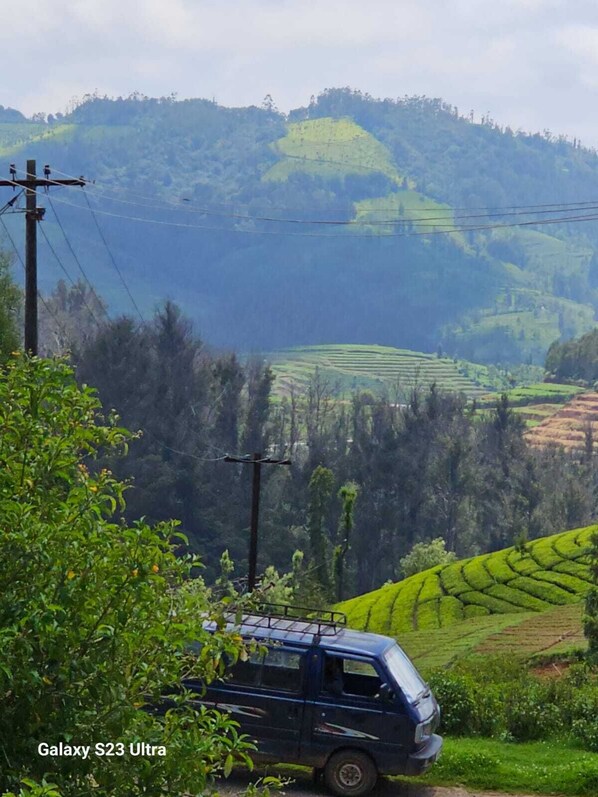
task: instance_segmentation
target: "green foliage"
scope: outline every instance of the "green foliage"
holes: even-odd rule
[[[104,219],[133,276],[144,265],[135,300],[148,312],[159,295],[174,295],[216,345],[268,350],[326,340],[341,342],[374,340],[432,351],[475,360],[540,363],[550,342],[583,332],[592,325],[596,298],[596,225],[584,224],[583,237],[570,225],[554,224],[547,233],[512,229],[401,238],[401,257],[397,259],[397,233],[435,231],[440,217],[462,225],[476,208],[532,204],[549,195],[568,202],[592,191],[597,167],[596,154],[565,142],[503,130],[493,124],[474,124],[441,101],[418,97],[379,101],[350,90],[331,90],[285,117],[272,105],[230,109],[202,99],[88,96],[64,117],[58,114],[47,124],[11,115],[0,129],[0,152],[13,160],[28,154],[77,175],[81,164],[94,162],[103,209],[115,215]],[[146,225],[144,236],[131,235],[131,223],[122,217],[122,201],[135,203],[138,217],[179,224],[181,211],[187,217],[189,245],[177,247],[177,281],[173,284],[163,265],[172,248],[165,225]],[[286,218],[306,222],[311,220],[356,222],[312,238],[316,228],[284,224]],[[77,222],[82,238],[97,234],[92,221],[65,206],[63,216],[67,225]],[[106,262],[92,250],[88,269],[95,284],[107,281]],[[116,289],[106,296],[116,314],[126,309],[126,298]],[[173,195],[190,200],[186,208],[168,206]],[[210,225],[196,224],[198,208],[210,214]],[[285,325],[269,310],[285,305]],[[194,279],[197,261],[205,264],[201,284]],[[269,264],[285,261],[274,280]],[[223,316],[236,319],[234,324],[221,324]]]
[[[225,654],[233,659],[240,654],[240,640],[221,630],[209,635],[202,622],[212,615],[222,630],[226,608],[211,602],[201,579],[189,580],[199,562],[184,554],[174,521],[151,527],[143,521],[122,522],[125,486],[108,470],[94,467],[100,452],[125,450],[132,436],[116,424],[115,416],[102,417],[98,399],[89,388],[78,389],[71,370],[61,361],[30,360],[21,356],[10,362],[0,377],[0,629],[1,758],[0,791],[18,789],[22,778],[53,781],[64,797],[80,795],[93,776],[97,797],[125,793],[130,795],[203,794],[213,775],[229,771],[233,760],[247,761],[248,748],[229,718],[211,710],[193,710],[183,692],[163,717],[140,709],[156,703],[186,676],[209,681],[223,672]],[[36,752],[39,741],[70,741],[89,745],[101,740],[128,743],[141,740],[168,748],[166,757],[137,757],[44,758]],[[37,795],[52,787],[25,785]],[[199,656],[190,650],[189,642],[202,644]]]
[[[587,384],[592,384],[598,380],[598,331],[594,329],[579,337],[562,342],[555,341],[547,352],[545,366],[546,370],[558,380],[580,380]]]
[[[475,732],[474,727],[476,704],[473,683],[469,677],[440,671],[433,674],[429,680],[430,686],[441,708],[442,727],[448,734],[457,735],[467,735]]]
[[[573,743],[561,741],[524,742],[516,744],[492,739],[446,737],[442,757],[423,779],[425,784],[453,786],[457,782],[469,791],[485,790],[513,794],[557,794],[572,797],[594,797],[598,787],[598,765],[595,754],[582,751]]]
[[[354,509],[360,487],[354,482],[348,482],[339,489],[338,496],[342,503],[341,515],[339,521],[337,536],[337,543],[334,550],[333,559],[333,570],[336,588],[336,599],[342,601],[345,570],[345,560],[350,547],[350,540],[354,524]]]
[[[325,527],[326,517],[332,495],[334,483],[334,476],[331,470],[318,464],[312,473],[309,483],[308,531],[310,543],[310,565],[315,569],[316,577],[324,590],[330,590],[330,576],[328,570],[327,534]]]
[[[590,563],[590,571],[592,578],[593,584],[586,597],[584,621],[584,632],[588,641],[589,649],[589,654],[591,658],[598,660],[598,532],[594,532],[591,538]]]
[[[471,397],[485,396],[485,391],[493,386],[486,366],[476,366],[474,379],[465,373],[468,369],[473,370],[475,365],[468,363],[457,363],[447,358],[438,358],[430,354],[385,346],[344,344],[334,345],[301,346],[269,353],[277,380],[277,392],[286,394],[292,384],[304,391],[311,376],[317,367],[330,384],[337,386],[341,395],[348,395],[358,389],[370,389],[388,392],[402,401],[407,401],[413,388],[423,389],[435,383],[442,390],[462,392]]]
[[[570,733],[581,742],[585,749],[593,750],[596,721],[596,702],[595,677],[590,671],[577,669],[555,681],[540,679],[530,674],[521,659],[505,656],[482,657],[476,656],[461,661],[451,671],[437,670],[431,674],[429,681],[441,707],[442,727],[449,735],[489,736],[518,742],[567,737]]]
[[[12,280],[10,258],[4,253],[0,251],[0,362],[4,362],[9,357],[10,353],[16,350],[19,344],[19,336],[16,325],[22,300],[21,293]]]
[[[400,582],[340,604],[338,608],[347,613],[349,623],[359,628],[380,633],[402,634],[413,630],[443,627],[486,613],[512,615],[514,625],[518,622],[516,615],[529,612],[543,613],[550,607],[581,603],[588,589],[589,565],[581,563],[595,527],[590,527],[531,541],[523,555],[514,548],[433,567],[410,576]],[[528,576],[518,575],[517,565],[529,560],[533,565]],[[572,576],[560,569],[565,566],[574,571]]]
[[[416,543],[408,554],[400,560],[400,565],[402,573],[406,578],[439,565],[444,565],[456,560],[456,553],[446,550],[446,541],[441,537],[437,537],[429,542]],[[422,597],[423,600],[427,599]]]

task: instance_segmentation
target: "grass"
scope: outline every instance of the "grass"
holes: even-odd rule
[[[566,742],[511,743],[479,738],[445,738],[443,751],[440,759],[425,776],[418,778],[398,778],[401,782],[443,786],[453,786],[457,784],[469,789],[486,789],[508,793],[529,794],[564,795],[568,797],[594,797],[598,792],[598,757],[595,753],[585,752]]]
[[[395,793],[397,785],[413,786],[444,786],[497,791],[506,794],[525,794],[560,795],[564,797],[595,797],[598,792],[598,756],[594,753],[583,751],[566,741],[513,743],[481,738],[445,738],[441,757],[423,777],[389,777],[388,782],[396,785],[385,787],[385,778],[379,784],[379,793]],[[267,775],[293,780],[309,789],[308,783],[311,779],[311,769],[285,764],[258,768],[252,775],[236,769],[237,778],[243,777],[243,782]]]
[[[489,381],[488,369],[478,365],[473,371],[476,381],[468,375],[466,365],[447,358],[439,358],[434,354],[374,345],[331,344],[326,345],[299,347],[273,352],[267,355],[277,379],[275,387],[279,393],[287,393],[292,383],[301,390],[313,375],[317,366],[322,377],[328,380],[331,386],[337,388],[340,396],[357,389],[367,389],[379,391],[385,388],[397,393],[397,400],[405,400],[413,388],[420,387],[425,388],[435,382],[439,389],[462,392],[471,397],[486,395]]]
[[[538,539],[529,543],[524,553],[512,548],[437,567],[339,604],[337,609],[346,612],[350,627],[397,637],[418,666],[425,670],[447,665],[459,658],[473,652],[513,651],[515,655],[529,656],[553,652],[578,649],[585,644],[581,630],[581,602],[591,582],[586,556],[591,535],[598,525]]]
[[[393,225],[380,225],[380,222],[391,220],[395,223],[410,223],[417,232],[431,232],[439,230],[448,231],[454,228],[454,214],[450,205],[443,203],[439,203],[411,188],[407,188],[383,197],[369,198],[355,203],[355,219],[366,224],[370,222],[376,222],[376,226],[371,227],[372,232],[388,233],[393,231]],[[467,249],[466,241],[462,233],[451,232],[450,237],[462,248]]]
[[[77,126],[70,124],[61,124],[49,126],[42,124],[30,124],[0,124],[0,155],[4,157],[11,157],[21,152],[24,146],[47,140],[58,139],[63,139],[71,135]]]
[[[288,124],[287,134],[276,142],[275,148],[281,159],[263,175],[265,180],[284,181],[293,173],[300,172],[324,177],[337,178],[352,174],[368,174],[379,172],[396,181],[402,180],[393,163],[392,157],[386,146],[349,118],[334,119],[329,117],[316,119]]]

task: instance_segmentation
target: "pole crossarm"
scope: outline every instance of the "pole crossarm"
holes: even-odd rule
[[[37,206],[38,189],[43,188],[48,191],[50,187],[77,186],[84,186],[88,183],[83,177],[58,180],[50,179],[51,171],[49,164],[44,165],[44,177],[37,177],[36,159],[28,159],[25,179],[17,179],[17,170],[14,163],[9,165],[10,180],[0,180],[0,187],[12,187],[13,191],[17,188],[25,189],[26,202],[25,219],[26,226],[25,249],[25,297],[24,342],[25,351],[34,356],[38,355],[38,313],[37,300],[38,296],[37,253],[37,225],[43,218],[45,209]],[[6,205],[12,206],[20,194]]]
[[[222,461],[243,464],[266,464],[287,465],[291,465],[292,463],[290,459],[274,459],[270,457],[255,459],[250,455],[237,456],[226,454]]]
[[[69,186],[84,186],[89,183],[83,177],[79,179],[52,180],[43,178],[33,179],[0,180],[0,187],[21,187],[31,189],[38,187]]]

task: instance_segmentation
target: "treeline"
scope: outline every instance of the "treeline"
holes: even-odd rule
[[[545,366],[547,370],[556,381],[579,381],[590,385],[598,380],[598,329],[594,329],[581,337],[562,342],[556,341],[552,344],[547,353]]]
[[[168,302],[149,323],[139,324],[126,317],[105,324],[95,338],[82,344],[75,356],[78,378],[97,387],[105,409],[116,408],[127,428],[143,430],[125,458],[98,464],[134,481],[128,497],[127,519],[145,516],[151,521],[177,517],[195,550],[203,554],[208,580],[217,576],[219,555],[228,548],[241,576],[246,570],[251,482],[250,468],[225,462],[224,455],[260,452],[292,458],[291,467],[264,466],[260,528],[260,570],[273,563],[280,571],[289,570],[294,550],[304,551],[304,571],[319,594],[348,597],[401,577],[400,559],[417,543],[441,537],[460,557],[493,550],[589,522],[595,512],[597,471],[593,453],[577,457],[558,450],[532,450],[523,439],[524,426],[502,398],[495,408],[480,414],[460,396],[438,392],[414,393],[405,406],[392,397],[358,393],[349,403],[336,400],[334,388],[317,373],[304,394],[292,392],[281,400],[272,398],[273,375],[263,360],[240,361],[235,355],[212,351],[193,335],[189,322]]]

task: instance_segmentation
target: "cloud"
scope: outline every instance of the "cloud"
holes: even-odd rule
[[[598,145],[598,5],[592,0],[420,0],[220,0],[46,0],[29,0],[28,4],[7,3],[0,32],[0,61],[5,77],[0,102],[28,112],[63,110],[70,98],[98,89],[102,93],[126,95],[136,90],[152,95],[214,96],[222,103],[234,105],[257,104],[269,92],[283,110],[302,104],[325,87],[350,85],[378,96],[398,97],[408,93],[440,96],[461,108],[487,112],[511,127],[563,131]]]

